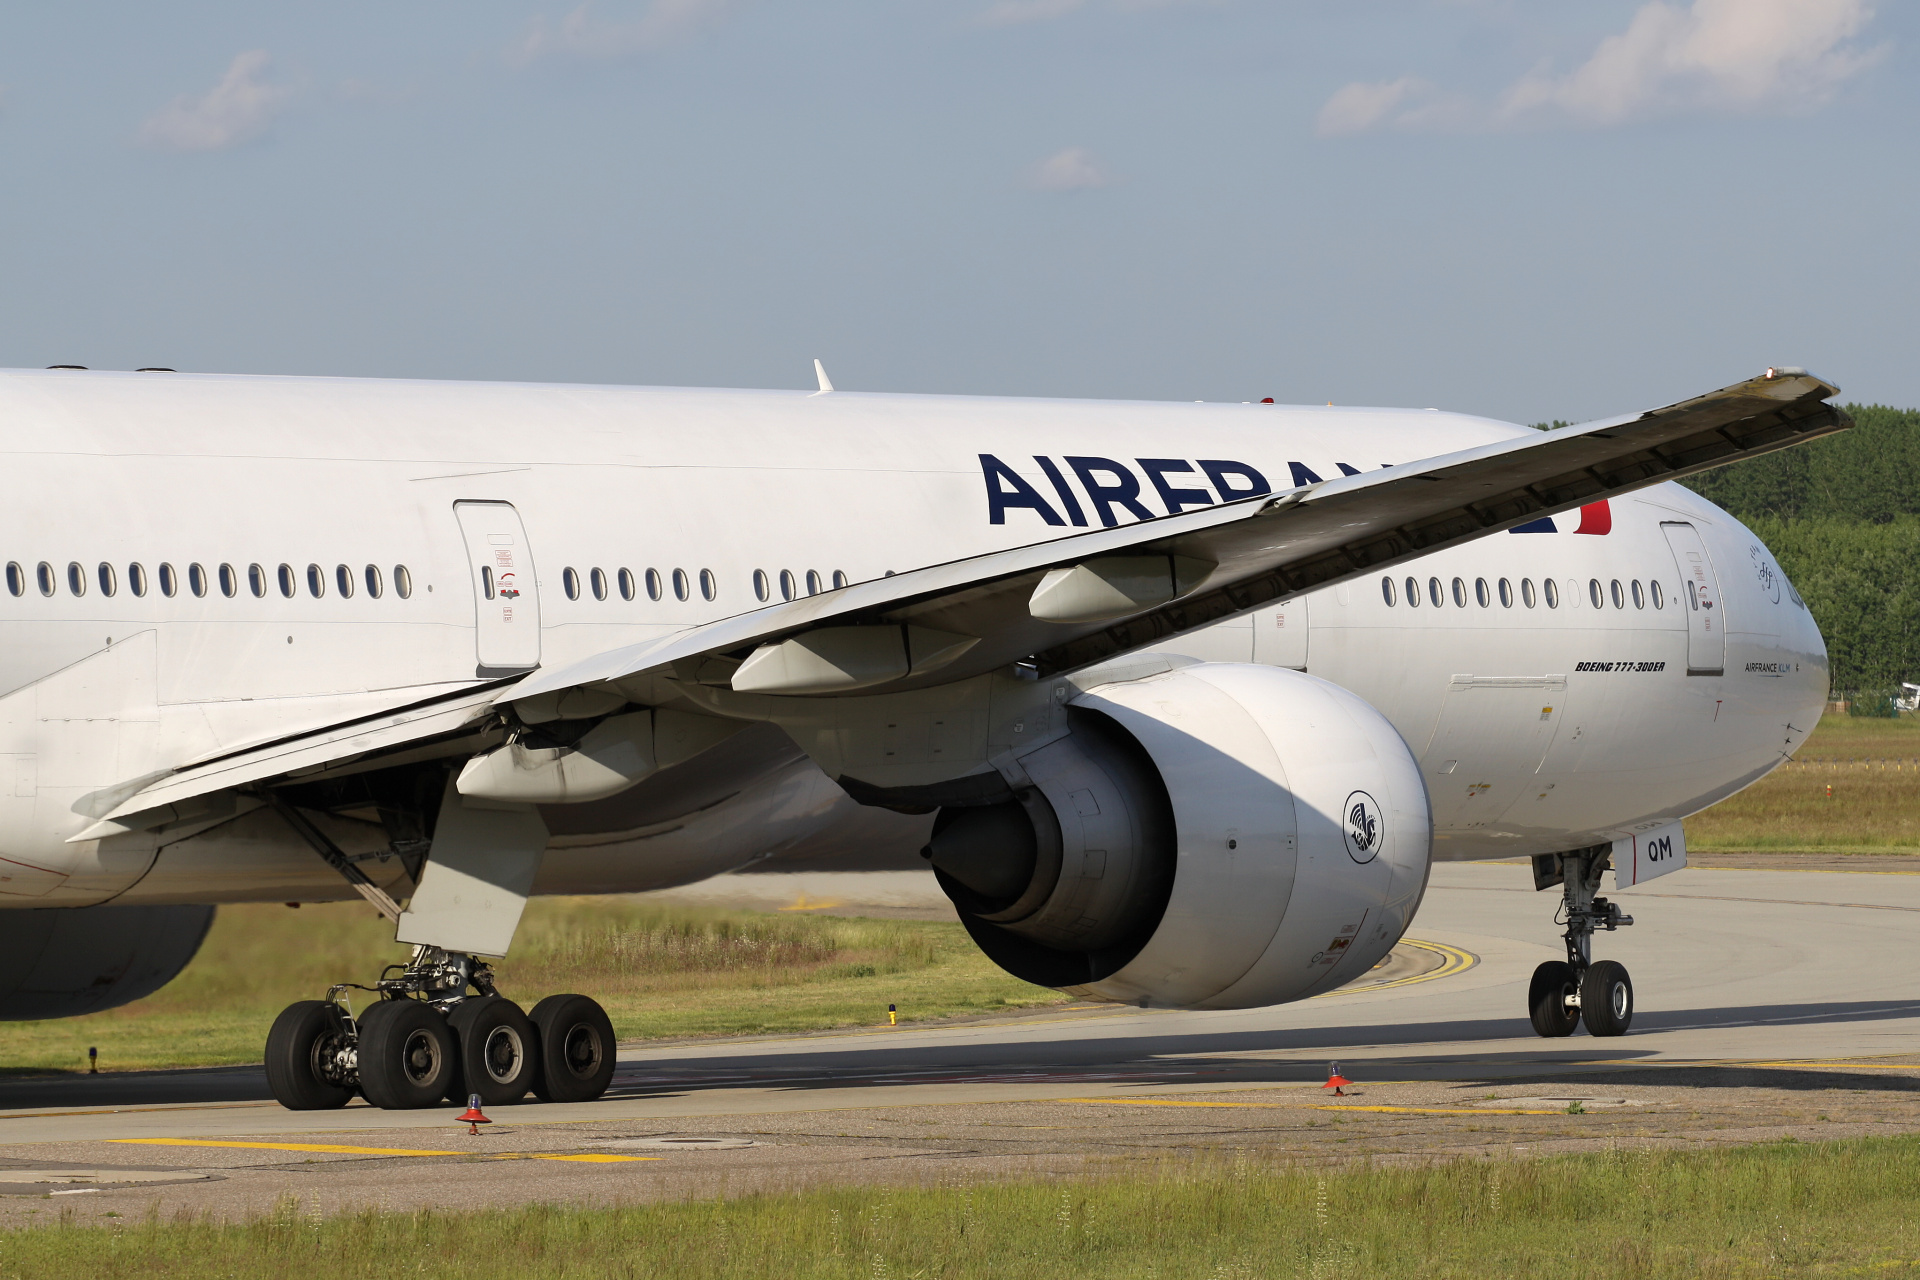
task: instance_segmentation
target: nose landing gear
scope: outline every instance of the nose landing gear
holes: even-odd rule
[[[600,1097],[611,1084],[616,1048],[610,1020],[598,1003],[582,995],[549,996],[536,1006],[531,1017],[495,990],[491,968],[475,956],[419,945],[407,966],[394,966],[371,987],[337,983],[324,1000],[298,1002],[282,1012],[268,1034],[265,1069],[273,1097],[290,1110],[344,1107],[357,1091],[376,1107],[413,1110],[478,1094],[486,1106],[519,1102],[530,1091],[551,1102],[589,1101]],[[374,992],[379,997],[355,1019],[343,996],[349,988]]]
[[[1562,914],[1567,960],[1543,962],[1533,974],[1528,997],[1529,1016],[1536,1033],[1549,1038],[1568,1036],[1584,1020],[1591,1036],[1625,1035],[1633,1016],[1633,988],[1625,966],[1613,961],[1591,962],[1591,937],[1597,929],[1611,931],[1634,923],[1616,904],[1596,895],[1609,862],[1611,846],[1602,845],[1560,854],[1535,855],[1532,860],[1536,891],[1560,884],[1563,890]]]

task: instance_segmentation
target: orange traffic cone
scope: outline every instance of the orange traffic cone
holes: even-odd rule
[[[1322,1089],[1332,1090],[1333,1096],[1345,1096],[1344,1087],[1354,1082],[1341,1075],[1337,1064],[1330,1064],[1330,1077]]]
[[[492,1123],[490,1119],[483,1114],[479,1094],[470,1094],[467,1111],[456,1119],[456,1123],[468,1123],[470,1135],[479,1135],[478,1125]]]

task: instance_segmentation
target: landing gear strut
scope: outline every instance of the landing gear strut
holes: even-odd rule
[[[1528,996],[1529,1015],[1537,1034],[1548,1038],[1569,1036],[1584,1018],[1591,1036],[1625,1035],[1633,1015],[1633,988],[1626,968],[1615,961],[1591,961],[1591,938],[1596,929],[1612,930],[1633,924],[1633,918],[1622,913],[1618,905],[1596,895],[1609,862],[1610,846],[1604,845],[1558,854],[1534,855],[1532,862],[1537,891],[1561,884],[1563,891],[1562,915],[1567,961],[1545,961],[1533,973]]]
[[[322,1001],[302,1001],[288,1007],[276,1020],[267,1039],[266,1070],[272,1095],[290,1110],[341,1108],[358,1092],[376,1107],[410,1110],[479,1095],[484,1106],[516,1103],[530,1091],[551,1102],[588,1101],[602,1096],[612,1079],[615,1043],[609,1018],[597,1003],[581,995],[548,996],[529,1015],[496,991],[490,966],[474,956],[418,945],[408,965],[391,967],[372,987],[338,983]],[[375,993],[378,997],[356,1020],[343,996],[350,987]]]

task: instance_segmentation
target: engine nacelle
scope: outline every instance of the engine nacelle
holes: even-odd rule
[[[183,905],[175,906],[102,906],[67,909],[7,910],[4,936],[0,936],[0,1020],[33,1020],[68,1017],[114,1008],[153,993],[177,975],[195,956],[216,914],[213,906]]]
[[[1019,978],[1089,997],[1163,1007],[1244,1008],[1281,1003],[1333,988],[1366,972],[1399,941],[1422,897],[1431,860],[1431,818],[1425,785],[1410,749],[1383,715],[1346,689],[1295,671],[1255,665],[1208,663],[1090,689],[1069,703],[1070,734],[1018,758],[1010,802],[941,809],[927,853],[970,933],[990,958]]]

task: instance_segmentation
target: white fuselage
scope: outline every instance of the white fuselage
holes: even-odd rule
[[[0,564],[0,907],[340,897],[345,884],[267,815],[242,813],[131,840],[68,842],[137,785],[190,762],[404,704],[536,661],[551,667],[803,592],[1033,542],[1251,492],[1419,459],[1526,433],[1514,425],[1430,411],[24,371],[0,374],[0,441],[11,479]],[[1672,484],[1609,503],[1606,534],[1574,532],[1582,513],[1558,516],[1556,532],[1500,534],[1195,633],[1168,647],[1204,658],[1302,667],[1355,691],[1387,715],[1419,758],[1434,802],[1438,857],[1473,857],[1575,848],[1697,811],[1759,778],[1798,746],[1826,698],[1826,657],[1817,629],[1763,544],[1722,510]],[[802,756],[762,740],[739,776],[548,818],[554,832],[539,892],[619,891],[689,880],[806,842],[918,839],[924,822],[858,810]],[[513,635],[481,625],[474,535],[454,511],[461,502],[510,503],[525,534]]]

